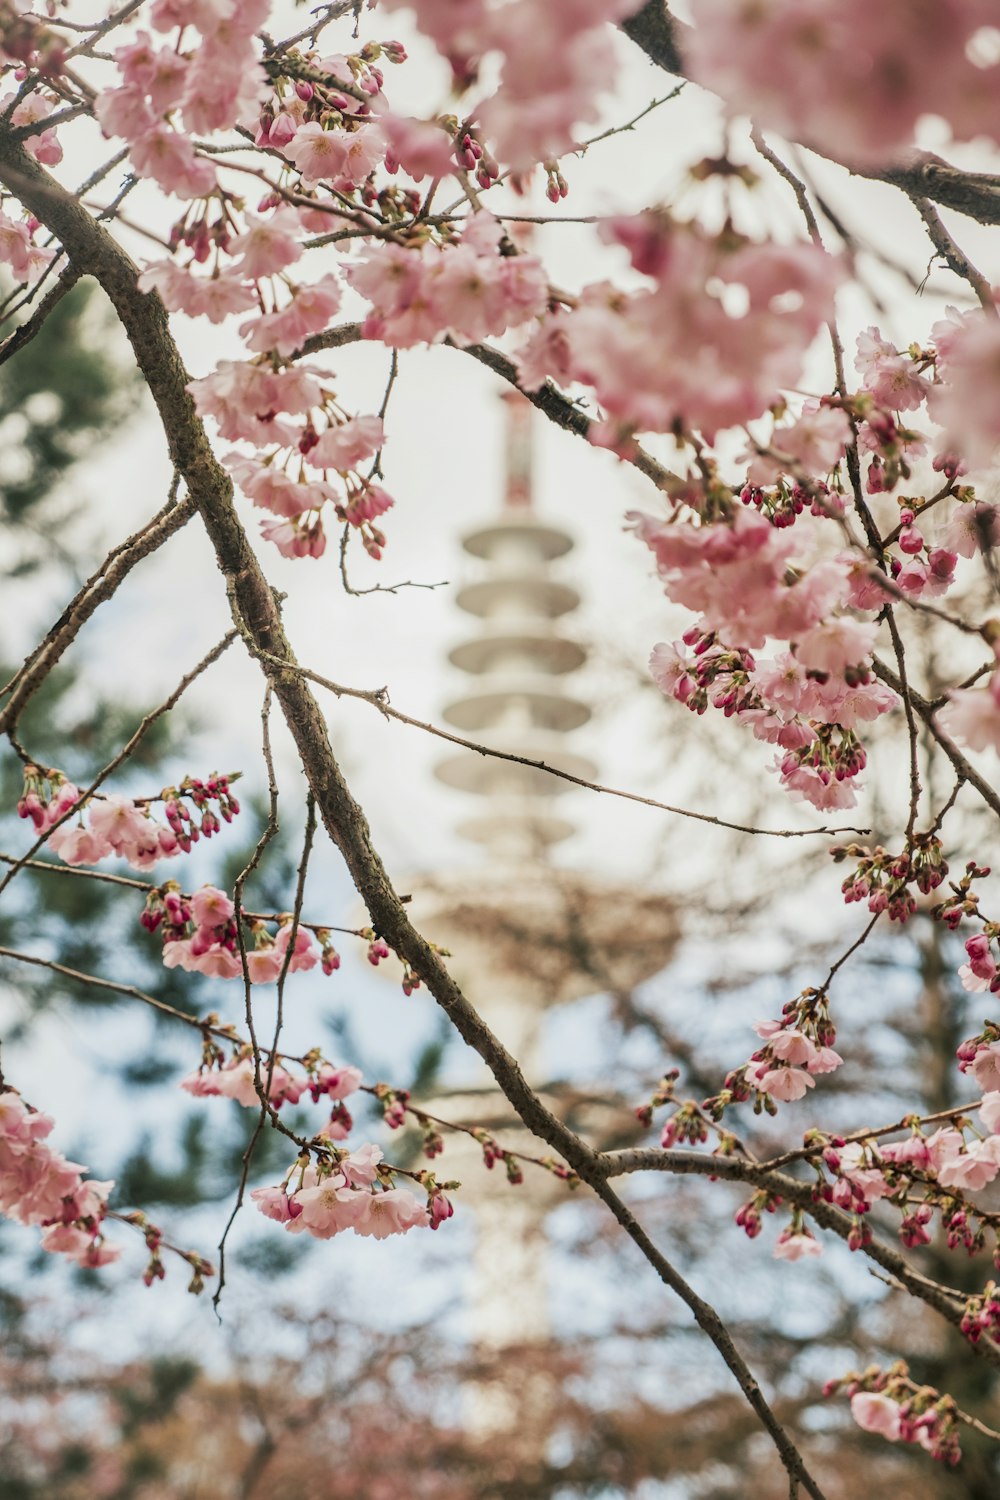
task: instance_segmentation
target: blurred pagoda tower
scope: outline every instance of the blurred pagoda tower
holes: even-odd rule
[[[617,1101],[605,1091],[586,1092],[543,1077],[542,1028],[550,1008],[593,994],[627,992],[665,967],[677,937],[676,916],[664,898],[552,864],[549,851],[576,831],[556,807],[572,784],[535,767],[462,749],[450,754],[435,767],[438,780],[478,802],[457,831],[482,849],[481,861],[450,876],[421,877],[411,910],[420,929],[450,950],[449,968],[551,1109],[591,1141],[605,1148],[633,1140],[637,1125],[628,1101]],[[502,509],[493,522],[463,537],[464,552],[479,564],[479,576],[458,591],[457,605],[476,625],[450,653],[450,662],[467,677],[466,689],[445,708],[446,722],[476,743],[593,781],[597,768],[568,742],[592,718],[591,706],[571,686],[588,653],[570,629],[581,595],[556,573],[574,547],[569,533],[540,519],[533,503],[532,407],[518,392],[504,394],[506,475]],[[509,1187],[500,1168],[486,1173],[473,1140],[449,1134],[439,1176],[462,1179],[461,1205],[473,1208],[477,1228],[470,1333],[483,1354],[521,1351],[518,1378],[503,1380],[474,1394],[469,1424],[485,1434],[516,1433],[518,1448],[541,1452],[552,1392],[526,1378],[525,1354],[549,1340],[544,1215],[569,1195],[565,1184],[541,1169],[526,1165],[523,1186]],[[425,1106],[444,1118],[494,1131],[501,1145],[545,1158],[551,1149],[524,1129],[483,1064],[474,1080]]]

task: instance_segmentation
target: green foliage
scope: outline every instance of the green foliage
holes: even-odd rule
[[[0,521],[20,528],[34,523],[31,512],[43,502],[75,463],[88,456],[123,420],[137,403],[140,386],[135,372],[114,353],[124,343],[110,310],[95,297],[91,282],[79,283],[50,314],[38,335],[0,367],[0,434],[4,438],[0,468]],[[47,555],[42,551],[22,559],[19,572],[39,565]]]

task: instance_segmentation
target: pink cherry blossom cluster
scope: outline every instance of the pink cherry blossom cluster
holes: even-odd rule
[[[46,1139],[56,1123],[50,1116],[31,1109],[14,1090],[8,1088],[0,1091],[0,1212],[18,1224],[42,1227],[41,1245],[45,1250],[67,1256],[81,1266],[96,1268],[119,1258],[121,1250],[105,1242],[102,1226],[113,1181],[100,1182],[83,1178],[85,1168],[68,1160],[49,1146]]]
[[[366,182],[385,155],[387,142],[380,118],[386,104],[382,93],[383,75],[375,63],[384,56],[391,62],[405,61],[405,50],[398,44],[368,44],[360,53],[325,57],[291,51],[280,59],[286,72],[275,79],[273,91],[262,98],[254,143],[281,152],[297,169],[306,192],[323,182],[348,195]]]
[[[753,1028],[764,1043],[744,1065],[727,1075],[722,1093],[705,1103],[705,1108],[718,1120],[730,1103],[744,1102],[754,1096],[755,1106],[774,1111],[774,1101],[788,1102],[800,1099],[815,1085],[815,1075],[833,1072],[844,1060],[833,1048],[836,1032],[831,1019],[825,992],[809,989],[783,1007],[782,1019],[759,1021]]]
[[[942,1396],[934,1387],[918,1386],[910,1379],[907,1365],[901,1360],[884,1372],[876,1366],[829,1381],[824,1387],[824,1395],[830,1396],[842,1388],[850,1400],[851,1415],[860,1429],[891,1441],[917,1444],[938,1460],[950,1466],[956,1465],[961,1459],[958,1431],[958,1412],[952,1397]]]
[[[457,85],[464,88],[476,78],[483,56],[499,54],[499,88],[471,110],[501,161],[520,174],[573,148],[576,127],[599,119],[599,96],[614,86],[618,68],[607,23],[618,21],[636,10],[636,0],[561,0],[560,5],[539,7],[533,0],[511,0],[499,6],[486,0],[419,0],[382,0],[382,9],[415,8],[417,24],[451,63]]]
[[[315,1104],[322,1099],[333,1106],[330,1120],[317,1134],[317,1139],[344,1140],[349,1135],[353,1121],[343,1101],[361,1087],[363,1074],[354,1065],[334,1065],[317,1052],[310,1053],[304,1061],[305,1072],[293,1072],[276,1057],[262,1056],[256,1068],[252,1050],[242,1046],[229,1059],[212,1041],[205,1044],[202,1066],[181,1081],[180,1088],[198,1097],[222,1097],[232,1099],[248,1108],[259,1108],[258,1075],[271,1107],[278,1111],[285,1103],[295,1105],[308,1095]]]
[[[966,1141],[965,1131],[972,1127],[964,1116],[926,1136],[916,1124],[907,1138],[897,1141],[829,1137],[812,1130],[806,1136],[810,1159],[820,1176],[814,1196],[848,1211],[855,1220],[848,1242],[851,1249],[861,1249],[871,1238],[865,1217],[875,1202],[885,1200],[894,1204],[901,1214],[899,1234],[904,1246],[918,1247],[932,1242],[930,1228],[935,1211],[939,1212],[949,1248],[964,1247],[971,1256],[984,1249],[987,1232],[986,1220],[964,1195],[978,1193],[998,1176],[1000,1165],[1000,1090],[991,1090],[976,1105],[987,1134]],[[1000,1266],[1000,1241],[995,1248],[995,1258]],[[823,1168],[833,1180],[823,1180]]]
[[[559,309],[547,316],[517,357],[523,387],[534,391],[551,378],[563,384],[578,382],[593,387],[609,419],[603,434],[609,446],[620,448],[634,431],[699,432],[711,443],[717,431],[758,418],[778,401],[782,391],[800,385],[805,354],[831,312],[841,269],[832,257],[810,244],[782,245],[749,241],[728,229],[716,235],[655,210],[633,217],[607,220],[603,237],[627,249],[634,269],[652,282],[651,288],[628,293],[609,281],[586,287],[572,309]],[[747,304],[735,312],[736,297]]]
[[[768,638],[801,641],[797,654],[804,665],[826,671],[841,671],[862,661],[874,638],[872,627],[845,620],[832,629],[826,618],[846,602],[847,568],[844,558],[824,560],[795,581],[786,582],[790,564],[804,544],[799,538],[772,525],[762,514],[737,508],[727,518],[707,524],[676,518],[665,522],[641,512],[630,512],[626,519],[641,541],[652,550],[668,598],[700,614],[703,631],[719,633],[730,647],[760,648]]]
[[[408,247],[392,241],[369,244],[361,257],[345,266],[344,273],[353,288],[374,306],[362,325],[365,336],[399,349],[448,337],[461,344],[474,343],[542,315],[549,301],[548,283],[538,257],[525,253],[513,254],[499,222],[490,213],[477,212],[468,221],[463,233],[437,242],[424,238]]]
[[[20,817],[30,819],[39,833],[47,835],[48,846],[69,865],[95,864],[107,856],[124,857],[135,869],[149,869],[159,860],[187,851],[202,837],[208,838],[220,830],[220,818],[227,823],[241,810],[230,788],[231,777],[215,773],[206,780],[187,777],[177,786],[161,793],[166,821],[164,825],[150,816],[150,800],[97,794],[81,807],[81,791],[57,771],[28,764],[25,769],[24,787],[16,808]],[[81,815],[75,824],[68,819],[75,810]]]
[[[944,317],[933,324],[927,348],[916,344],[901,352],[873,326],[857,338],[856,367],[862,377],[862,390],[851,405],[859,424],[860,448],[874,454],[865,485],[871,494],[893,489],[900,479],[910,477],[909,458],[922,456],[927,450],[924,435],[899,424],[899,413],[916,411],[925,404],[929,415],[942,431],[932,465],[951,483],[970,466],[989,464],[1000,436],[996,405],[1000,387],[1000,325],[994,313],[986,308],[964,311],[949,306]],[[986,534],[973,532],[969,522],[953,519],[943,533],[944,548],[968,557],[996,540],[996,525],[990,521]],[[919,551],[911,519],[906,550]]]
[[[982,1032],[963,1041],[957,1052],[959,1070],[972,1076],[984,1095],[1000,1091],[1000,1026],[992,1022],[987,1022]]]
[[[448,1199],[435,1208],[436,1194],[431,1194],[425,1207],[410,1190],[391,1186],[392,1170],[381,1166],[383,1152],[375,1145],[367,1144],[350,1153],[333,1148],[318,1156],[315,1166],[308,1157],[299,1158],[279,1186],[254,1189],[251,1195],[260,1211],[294,1234],[306,1232],[319,1239],[328,1239],[349,1228],[361,1236],[381,1239],[420,1227],[435,1228],[454,1212]]]
[[[17,283],[33,284],[53,260],[55,251],[34,244],[34,236],[39,226],[38,221],[29,216],[19,220],[12,219],[0,210],[0,265],[9,266]]]
[[[259,449],[251,456],[234,450],[225,457],[226,466],[249,499],[279,519],[262,524],[263,534],[287,557],[321,556],[327,545],[321,513],[326,501],[332,502],[337,518],[357,529],[369,554],[378,559],[386,537],[372,522],[394,504],[385,490],[357,472],[359,466],[381,448],[384,435],[380,417],[349,417],[338,406],[332,393],[323,384],[324,372],[306,367],[275,369],[273,361],[262,356],[257,363],[222,361],[212,374],[192,382],[190,388],[200,413],[214,417],[223,438],[248,441]],[[279,413],[299,414],[306,419],[299,428],[279,418]],[[331,482],[331,473],[339,474],[344,488],[340,493]],[[307,466],[322,473],[322,479],[307,474]],[[277,445],[269,452],[258,451],[271,443]]]
[[[873,914],[887,911],[890,920],[905,923],[918,907],[911,886],[925,896],[942,884],[948,873],[949,866],[943,856],[941,840],[934,834],[914,834],[910,840],[909,847],[896,856],[879,846],[874,849],[855,843],[833,846],[829,852],[837,863],[849,858],[859,860],[855,871],[846,877],[841,888],[847,904],[864,901]]]
[[[0,112],[5,112],[13,105],[9,118],[14,127],[34,126],[45,120],[52,114],[56,101],[52,95],[40,89],[34,89],[19,100],[13,92],[0,97]],[[41,164],[47,166],[56,165],[62,160],[63,151],[53,127],[25,137],[26,150]]]
[[[231,127],[258,105],[265,78],[255,56],[254,35],[267,19],[271,0],[155,0],[147,15],[154,32],[198,31],[198,44],[189,52],[180,51],[181,35],[174,44],[157,47],[148,32],[140,31],[134,41],[114,52],[122,84],[98,93],[93,108],[105,134],[126,139],[132,166],[139,176],[152,179],[164,193],[187,199],[203,198],[215,192],[218,177],[211,159],[197,150],[191,137]]]
[[[29,0],[0,0],[0,60],[14,64],[30,64],[32,70],[44,77],[56,76],[65,64],[66,41],[31,13]],[[15,73],[20,83],[27,70],[21,65]]]
[[[995,26],[997,12],[989,0],[935,0],[935,4],[914,6],[911,0],[883,0],[875,9],[861,0],[765,0],[735,7],[730,0],[693,0],[693,26],[685,35],[685,61],[694,79],[722,96],[731,114],[745,114],[795,140],[802,140],[845,161],[887,163],[911,146],[916,123],[927,113],[945,117],[956,139],[968,140],[985,134],[1000,142],[1000,114],[996,108],[998,63],[989,50],[977,53],[974,44],[978,31]]]
[[[735,510],[727,520],[706,524],[676,518],[665,523],[640,513],[629,513],[628,522],[656,556],[658,571],[670,600],[699,612],[700,619],[672,646],[655,646],[650,663],[651,675],[664,692],[702,713],[709,703],[751,727],[756,737],[779,747],[775,765],[788,792],[821,808],[854,806],[852,780],[865,766],[866,754],[853,730],[859,720],[870,721],[896,706],[896,695],[872,678],[868,663],[878,626],[835,612],[850,600],[850,571],[845,556],[819,562],[802,576],[788,571],[799,546],[785,528],[753,510]],[[758,664],[749,651],[769,638],[785,638],[792,649]]]
[[[164,965],[219,978],[243,978],[235,908],[231,899],[219,888],[207,884],[190,896],[185,895],[174,880],[150,890],[140,921],[149,932],[160,932]],[[250,918],[242,914],[254,944],[246,944],[246,964],[251,984],[274,983],[287,968],[288,972],[308,971],[321,963],[324,973],[331,974],[341,963],[327,929],[298,925],[291,957],[287,957],[295,924],[290,914],[280,920],[273,937],[265,920]]]
[[[804,403],[800,416],[789,424],[775,427],[766,446],[755,445],[748,470],[747,481],[752,490],[777,483],[783,475],[801,473],[810,477],[810,490],[794,487],[803,497],[811,499],[813,514],[829,514],[833,508],[839,513],[843,510],[843,500],[828,491],[825,485],[817,484],[814,476],[830,475],[839,467],[852,436],[850,421],[845,411],[830,404],[809,400]],[[803,508],[796,493],[784,510],[788,525]]]

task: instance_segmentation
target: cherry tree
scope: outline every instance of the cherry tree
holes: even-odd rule
[[[3,688],[0,729],[23,764],[24,847],[0,879],[0,892],[48,855],[79,878],[127,883],[168,968],[231,982],[232,1015],[170,1012],[193,1032],[189,1094],[237,1101],[288,1145],[283,1179],[248,1191],[251,1151],[235,1189],[287,1235],[383,1237],[444,1228],[462,1200],[435,1158],[452,1126],[421,1111],[403,1087],[368,1079],[351,1058],[282,1050],[283,998],[298,971],[339,968],[338,944],[360,944],[372,963],[400,961],[404,990],[438,1006],[547,1153],[524,1158],[471,1126],[490,1164],[584,1183],[719,1354],[773,1444],[792,1496],[825,1494],[823,1475],[772,1409],[731,1332],[614,1185],[630,1173],[693,1174],[744,1194],[735,1219],[750,1239],[777,1213],[779,1259],[810,1259],[832,1235],[966,1337],[970,1358],[1000,1365],[998,1216],[982,1195],[1000,1172],[1000,1023],[988,1016],[953,1060],[969,1095],[958,1107],[824,1130],[822,1099],[839,1069],[837,991],[844,965],[875,931],[923,912],[966,942],[961,985],[984,998],[1000,990],[1000,901],[988,871],[1000,722],[995,594],[1000,515],[987,497],[1000,427],[1000,322],[991,281],[962,246],[1000,218],[991,152],[999,142],[1000,33],[987,0],[860,4],[855,0],[692,1],[684,22],[660,0],[387,0],[322,4],[282,36],[293,9],[255,0],[132,0],[103,14],[3,0],[0,33],[7,92],[0,104],[0,260],[16,284],[0,360],[16,359],[80,277],[91,277],[116,312],[157,413],[175,477],[167,503],[109,553]],[[773,759],[775,817],[742,835],[810,840],[832,855],[829,890],[865,913],[856,938],[817,980],[741,1037],[705,1098],[690,1098],[673,1068],[637,1110],[643,1127],[662,1126],[659,1144],[603,1153],[554,1115],[453,978],[446,955],[411,923],[332,748],[318,689],[433,733],[378,692],[337,682],[300,663],[267,572],[276,552],[349,587],[345,559],[352,544],[377,562],[392,545],[393,503],[381,470],[400,351],[441,344],[521,391],[548,420],[613,455],[648,487],[647,506],[625,518],[685,627],[674,642],[650,640],[650,673],[671,713],[722,714],[744,758]],[[188,525],[204,528],[233,625],[85,786],[43,763],[18,733],[25,710],[69,647],[135,569]],[[124,768],[148,731],[230,648],[259,666],[272,818],[231,889],[184,879],[184,856],[240,814],[235,778],[199,767],[155,795],[123,792]],[[1,1080],[0,1209],[53,1252],[95,1269],[115,1261],[130,1227],[146,1239],[148,1283],[180,1256],[197,1292],[222,1270],[61,1154],[50,1105]],[[599,220],[564,210],[579,152],[620,131],[655,133],[680,86],[721,100],[716,154],[690,160],[681,203],[640,203]],[[930,258],[952,275],[954,305],[934,319],[911,288],[907,345],[886,336],[860,244],[823,184],[849,196],[853,178],[903,197]],[[956,1464],[964,1428],[986,1424],[897,1364],[828,1373],[861,1428]],[[270,715],[284,717],[308,788],[307,830],[286,911],[248,910],[243,892],[278,829]],[[309,855],[322,834],[339,849],[369,918],[349,929],[305,904]],[[391,1129],[417,1120],[430,1166],[396,1165],[353,1130],[350,1099],[366,1089]],[[605,257],[608,279],[561,287],[527,231],[564,225]],[[327,355],[365,340],[389,350],[390,376],[379,410],[361,407]],[[176,342],[186,318],[237,329],[245,353],[191,377]],[[616,61],[629,45],[665,75],[669,93],[643,110],[618,92]],[[926,1274],[915,1256],[936,1237],[977,1264],[975,1290]],[[441,81],[437,106],[418,118],[393,102],[429,56]],[[759,212],[759,184],[774,181],[796,207],[794,236]],[[754,1114],[788,1125],[780,1154],[754,1150]],[[897,787],[875,843],[863,783]],[[257,986],[277,986],[277,1025],[262,1036],[252,1003]],[[85,981],[166,1009],[141,989],[94,974]],[[60,967],[44,953],[2,948],[4,962]],[[919,148],[932,114],[951,159]],[[313,1133],[290,1127],[290,1106],[315,1106]],[[923,669],[928,630],[937,642],[935,679]],[[393,30],[417,37],[413,62]],[[795,821],[804,802],[821,826]]]

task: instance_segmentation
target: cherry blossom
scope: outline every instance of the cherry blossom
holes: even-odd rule
[[[1000,672],[993,672],[986,687],[952,690],[949,694],[949,703],[939,712],[938,720],[942,728],[961,743],[976,751],[992,749],[1000,753]]]
[[[857,1424],[865,1431],[875,1433],[891,1441],[898,1441],[901,1435],[900,1408],[898,1403],[879,1393],[858,1391],[852,1396],[850,1406],[852,1416]]]

